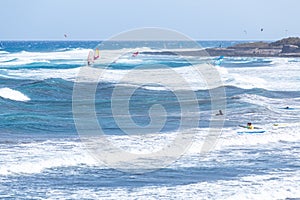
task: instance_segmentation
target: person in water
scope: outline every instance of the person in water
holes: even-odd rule
[[[253,125],[251,124],[253,123],[247,123],[247,124],[246,128],[249,129],[254,129]]]
[[[216,114],[217,116],[222,115],[223,115],[223,114],[222,110],[219,110],[219,113]]]

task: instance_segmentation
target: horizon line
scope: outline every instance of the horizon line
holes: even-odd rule
[[[123,42],[130,41],[137,41],[135,42],[144,41],[193,41],[193,40],[116,40],[98,39],[2,39],[0,42],[7,41],[67,41],[101,41],[99,42],[107,41],[125,41]],[[196,41],[275,41],[280,40],[286,38],[290,38],[288,37],[284,37],[280,39],[194,39],[195,42]]]

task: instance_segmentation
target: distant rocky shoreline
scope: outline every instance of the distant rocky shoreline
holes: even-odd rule
[[[239,57],[300,57],[300,37],[288,37],[290,38],[285,38],[277,41],[268,43],[269,42],[255,42],[243,43],[228,47],[224,48],[221,47],[217,48],[208,48],[204,50],[172,51],[168,51],[146,52],[141,52],[144,54],[171,55],[194,56],[216,56]]]
[[[236,56],[245,57],[243,56],[250,57],[300,57],[300,38],[296,37],[288,37],[290,38],[286,38],[273,42],[269,43],[265,42],[255,42],[245,43],[239,44],[225,48],[210,48],[206,49],[207,53],[211,56]]]

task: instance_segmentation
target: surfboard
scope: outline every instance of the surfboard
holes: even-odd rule
[[[297,128],[300,124],[300,122],[292,122],[290,123],[275,123],[273,124],[273,128],[290,127],[293,126],[297,126]]]
[[[295,108],[287,107],[283,107],[285,108],[280,108],[278,109],[287,110],[295,110]]]
[[[242,125],[238,125],[243,128],[245,129],[243,130],[241,130],[236,133],[241,134],[256,134],[263,133],[266,131],[258,127],[254,127],[254,129],[248,129],[247,126]]]
[[[239,131],[236,133],[241,134],[258,134],[263,133],[266,131],[264,130],[249,130],[245,131]]]
[[[289,125],[290,124],[284,123],[276,123],[272,125],[275,127],[285,127]]]
[[[247,128],[247,126],[242,125],[238,125],[240,126],[238,127]],[[256,129],[260,129],[262,128],[256,127],[253,128]]]

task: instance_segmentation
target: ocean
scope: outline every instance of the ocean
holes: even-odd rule
[[[100,56],[92,66],[86,66],[89,53],[99,45],[99,41],[2,41],[0,47],[0,199],[287,199],[300,198],[300,58],[234,57],[210,57],[184,56],[169,53],[173,51],[192,50],[190,46],[176,42],[156,43],[123,41],[120,45],[116,42],[105,46],[99,46]],[[112,146],[119,148],[125,156],[151,154],[172,145],[172,141],[179,135],[183,135],[182,139],[191,138],[182,150],[177,152],[181,147],[171,149],[171,159],[163,156],[169,152],[163,151],[156,161],[153,157],[142,157],[141,164],[131,163],[130,159],[120,158],[123,163],[112,163],[110,149],[93,151],[85,137],[97,140],[97,128],[101,129],[101,137]],[[218,121],[221,126],[208,152],[203,152],[203,143],[213,125],[213,121]],[[207,63],[217,76],[205,77],[200,82],[192,69],[201,69],[202,63]],[[197,41],[203,48],[235,45],[242,41]],[[224,92],[224,96],[212,99],[214,88],[209,85],[219,77],[222,84],[217,87]],[[103,70],[92,80],[77,78],[84,73],[84,69],[88,69],[89,76],[93,75],[94,70]],[[249,122],[264,133],[252,133],[241,126]],[[223,102],[222,116],[215,115],[219,112],[214,105],[214,100]],[[148,65],[132,76],[127,75],[144,64]],[[149,82],[162,74],[158,81]],[[183,82],[190,86],[187,92]],[[164,83],[170,83],[171,87],[165,87]],[[186,98],[190,93],[194,99]],[[160,52],[163,46],[165,53]],[[179,74],[178,78],[171,73]]]

